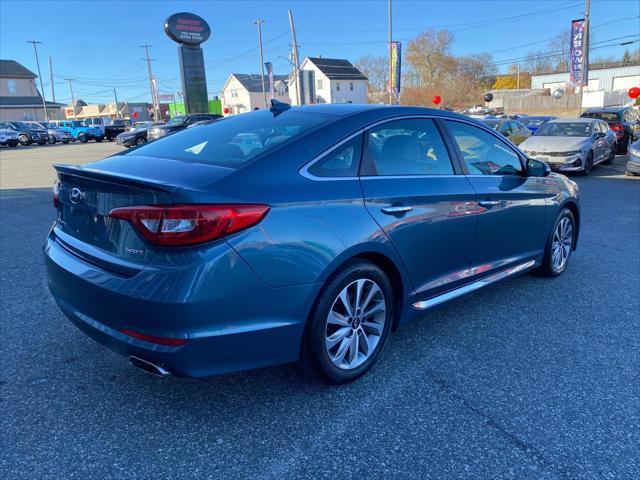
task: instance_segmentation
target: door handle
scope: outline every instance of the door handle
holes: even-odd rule
[[[385,207],[380,210],[385,214],[392,215],[400,215],[409,212],[413,210],[413,207],[409,206],[392,206],[390,207]]]
[[[497,201],[486,200],[484,201],[479,201],[478,204],[480,206],[489,209],[494,207],[498,205],[501,202]]]

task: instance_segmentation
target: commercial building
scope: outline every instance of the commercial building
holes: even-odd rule
[[[42,97],[35,84],[36,75],[21,64],[13,60],[0,60],[0,121],[20,121],[41,120],[45,119]],[[62,119],[61,107],[65,104],[47,101],[46,106],[49,119]]]
[[[585,88],[585,91],[602,91],[606,92],[617,91],[625,91],[632,87],[640,85],[640,65],[595,69],[591,68],[588,73],[588,84]],[[569,73],[565,72],[531,76],[531,89],[549,89],[552,91],[558,88],[566,88],[569,78]]]
[[[295,76],[290,76],[288,81],[290,98],[293,105],[317,103],[367,103],[368,78],[346,59],[334,59],[318,57],[307,57],[300,66],[300,93],[299,98],[296,92],[296,85]]]
[[[221,90],[220,97],[223,109],[228,108],[231,114],[236,114],[264,108],[264,100],[261,75],[255,74],[248,74],[232,73]],[[290,99],[286,82],[287,75],[273,75],[274,79],[274,98],[280,102],[290,103]],[[269,89],[268,78],[265,74],[265,86],[268,100],[269,97]]]

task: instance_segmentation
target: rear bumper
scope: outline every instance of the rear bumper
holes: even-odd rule
[[[300,344],[310,306],[320,285],[311,284],[282,288],[267,287],[224,242],[213,247],[205,255],[199,255],[202,262],[168,267],[152,264],[132,277],[126,277],[104,270],[77,257],[56,241],[54,234],[50,234],[44,247],[45,261],[50,291],[63,313],[82,331],[101,344],[123,355],[133,355],[157,364],[178,376],[201,377],[296,361],[299,357]],[[160,337],[186,339],[186,344],[177,347],[161,345],[137,339],[121,333],[122,328]]]

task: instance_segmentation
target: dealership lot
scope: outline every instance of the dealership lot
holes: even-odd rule
[[[151,377],[131,368],[124,359],[94,343],[71,325],[56,308],[46,289],[41,247],[53,217],[50,188],[54,178],[52,163],[82,163],[121,151],[121,147],[103,142],[0,150],[0,225],[3,326],[0,389],[3,441],[0,463],[5,478],[384,478],[639,478],[640,464],[634,451],[640,441],[638,405],[640,326],[636,317],[640,304],[640,181],[623,177],[625,157],[618,157],[613,166],[597,167],[589,178],[575,177],[582,189],[583,217],[579,247],[566,273],[555,280],[525,274],[438,308],[395,333],[374,370],[354,384],[331,388],[304,377],[296,364],[202,380]]]

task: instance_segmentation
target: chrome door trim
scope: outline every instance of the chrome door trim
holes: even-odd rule
[[[501,271],[482,279],[426,300],[415,302],[412,307],[419,310],[427,309],[452,299],[474,291],[503,279],[529,269],[535,266],[535,260],[531,260]]]

